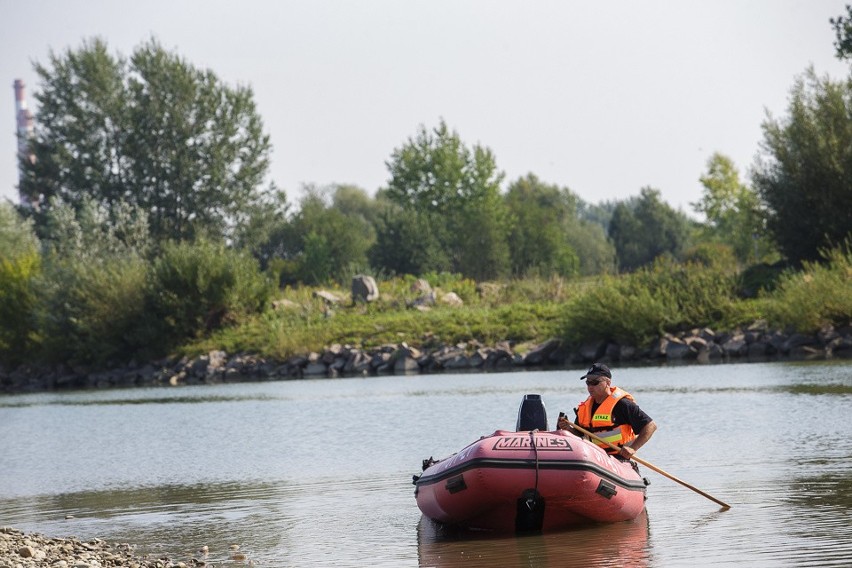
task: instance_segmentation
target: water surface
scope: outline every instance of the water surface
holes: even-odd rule
[[[852,364],[822,363],[768,363],[615,369],[615,383],[631,393],[661,427],[640,455],[657,466],[733,506],[729,511],[652,471],[642,471],[650,480],[646,513],[634,521],[524,537],[459,534],[421,518],[410,483],[424,457],[446,457],[482,435],[514,427],[523,393],[541,393],[552,425],[559,410],[569,412],[586,395],[579,371],[554,371],[373,377],[0,396],[0,524],[54,536],[74,536],[137,544],[139,551],[185,560],[206,544],[216,565],[295,566],[469,566],[473,567],[620,566],[848,566],[852,560],[852,442],[845,429],[852,397]],[[246,561],[234,560],[228,546],[238,543]]]

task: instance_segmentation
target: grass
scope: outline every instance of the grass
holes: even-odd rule
[[[666,331],[672,333],[707,326],[721,332],[764,319],[770,327],[812,333],[827,325],[842,326],[852,324],[852,255],[847,248],[827,252],[824,263],[806,265],[802,271],[786,273],[775,290],[752,299],[738,297],[736,275],[699,264],[678,264],[665,260],[631,274],[575,280],[558,278],[518,280],[477,284],[456,275],[431,275],[429,279],[440,301],[429,311],[418,311],[408,306],[420,293],[412,291],[413,277],[397,278],[379,282],[381,300],[367,305],[350,303],[348,290],[341,287],[326,288],[343,300],[332,307],[314,296],[315,288],[287,288],[279,296],[291,302],[290,307],[269,310],[244,320],[240,325],[219,330],[206,338],[183,346],[182,353],[192,355],[220,348],[232,353],[249,352],[281,359],[320,350],[335,343],[368,349],[385,344],[405,343],[420,348],[474,341],[490,346],[506,339],[522,346],[532,345],[557,336],[573,344],[605,340],[642,347]],[[440,297],[452,290],[464,299],[465,307],[455,308],[441,304]]]

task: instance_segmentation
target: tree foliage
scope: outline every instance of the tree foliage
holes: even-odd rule
[[[25,173],[20,190],[41,205],[43,213],[54,196],[76,207],[87,197],[109,206],[126,201],[148,212],[151,230],[157,240],[191,238],[198,234],[229,236],[234,224],[244,220],[244,213],[258,198],[268,168],[269,138],[263,132],[250,87],[227,87],[210,71],[200,70],[164,49],[154,39],[136,49],[129,60],[109,54],[106,43],[97,39],[61,54],[51,52],[48,64],[34,66],[42,84],[34,97],[40,102],[31,149],[35,159],[21,162]]]
[[[43,273],[37,281],[39,298],[37,317],[38,332],[41,338],[40,354],[46,361],[103,365],[120,363],[132,357],[146,342],[137,332],[145,319],[145,300],[148,289],[147,281],[149,242],[147,219],[145,213],[124,203],[110,209],[88,197],[82,200],[77,210],[55,196],[46,210],[42,244]]]
[[[631,271],[649,264],[662,255],[669,255],[678,259],[686,246],[690,228],[688,218],[681,212],[675,210],[661,199],[659,190],[646,187],[641,190],[640,197],[616,204],[609,227],[609,235],[614,244],[620,269]]]
[[[510,184],[505,199],[512,216],[512,221],[509,240],[513,274],[522,276],[530,274],[545,276],[555,275],[568,276],[577,274],[579,266],[578,254],[569,243],[567,233],[568,226],[576,221],[576,198],[568,189],[542,183],[533,173]]]
[[[394,207],[386,210],[380,218],[376,226],[376,241],[370,252],[371,265],[395,274],[422,275],[429,273],[449,272],[452,268],[449,256],[445,251],[430,224],[430,217],[413,210]]]
[[[508,242],[508,215],[500,193],[500,183],[504,175],[498,171],[493,153],[487,148],[477,145],[469,148],[464,145],[456,132],[451,132],[443,120],[432,130],[421,127],[416,137],[394,151],[387,165],[391,176],[385,195],[403,210],[422,218],[419,224],[428,228],[448,256],[452,271],[480,279],[494,278],[508,273],[510,264]]]
[[[707,222],[703,227],[703,236],[706,241],[729,245],[737,258],[743,264],[760,262],[772,253],[773,246],[766,230],[758,194],[740,181],[739,173],[731,159],[716,152],[707,162],[707,171],[700,179],[704,189],[700,200],[692,205],[696,211],[705,215]]]
[[[7,203],[0,203],[0,363],[15,365],[32,355],[39,342],[35,314],[40,300],[37,288],[37,282],[40,277],[42,266],[39,251],[39,243],[34,233],[31,222],[24,219]]]
[[[176,342],[203,335],[219,327],[237,322],[244,316],[261,311],[271,296],[273,288],[272,283],[259,269],[257,261],[245,252],[228,248],[221,244],[202,239],[195,242],[167,243],[151,268],[150,293],[146,300],[146,327],[140,331],[146,334],[152,350],[161,350]]]
[[[365,191],[351,186],[332,186],[324,188],[308,185],[303,188],[305,194],[301,200],[299,209],[271,233],[265,248],[269,258],[275,258],[281,281],[285,283],[325,284],[334,281],[345,281],[352,273],[366,269],[368,265],[368,252],[376,239],[375,228],[368,218],[375,215]]]
[[[852,231],[852,192],[849,187],[852,176],[852,82],[836,82],[818,77],[812,68],[796,81],[791,93],[787,116],[779,120],[769,116],[763,125],[762,159],[758,161],[753,176],[754,184],[767,208],[768,226],[783,253],[793,262],[820,260],[820,249],[832,248],[844,242]]]
[[[852,5],[846,4],[846,15],[841,15],[835,18],[830,18],[830,22],[835,30],[836,39],[834,44],[836,51],[836,55],[840,60],[852,59]]]

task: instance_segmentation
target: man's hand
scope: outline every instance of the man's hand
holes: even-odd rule
[[[633,456],[636,452],[636,450],[629,446],[624,445],[626,446],[621,446],[621,449],[619,453],[622,457],[629,459],[632,459]]]
[[[567,430],[570,428],[571,422],[563,415],[561,416],[560,416],[557,422],[557,429],[563,430]]]

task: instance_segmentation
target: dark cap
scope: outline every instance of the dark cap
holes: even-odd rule
[[[602,376],[611,379],[612,375],[609,367],[603,364],[595,363],[589,369],[585,375],[579,379],[584,380],[588,377],[593,376]]]

